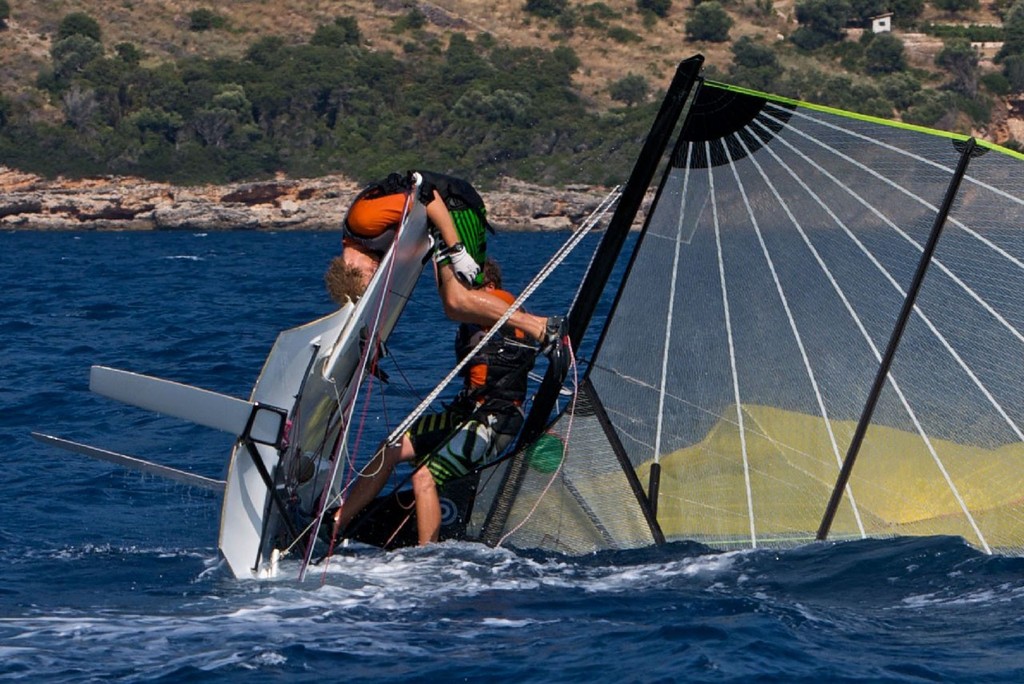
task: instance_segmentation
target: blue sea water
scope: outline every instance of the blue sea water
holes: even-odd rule
[[[692,543],[575,558],[455,543],[391,553],[361,550],[312,573],[301,584],[292,572],[272,581],[235,581],[216,555],[219,502],[215,496],[63,452],[30,439],[34,429],[222,478],[232,437],[123,406],[88,392],[88,366],[102,363],[246,397],[278,332],[330,312],[321,274],[338,247],[338,235],[322,233],[0,233],[0,342],[0,433],[4,440],[4,483],[0,509],[0,679],[39,681],[434,681],[613,682],[724,681],[1024,681],[1024,559],[983,555],[955,537],[814,544],[787,551],[764,550],[716,553]],[[412,390],[394,390],[388,414],[370,417],[370,427],[380,432],[443,375],[452,362],[451,330],[426,276],[390,343],[392,386],[407,378]],[[512,233],[493,240],[511,289],[521,288],[566,236]],[[537,312],[564,311],[590,255],[582,252],[529,306]]]

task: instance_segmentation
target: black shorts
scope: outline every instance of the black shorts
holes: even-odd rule
[[[491,426],[461,412],[447,410],[442,412],[422,415],[413,425],[408,433],[416,455],[414,462],[417,466],[424,465],[431,473],[438,486],[463,476],[485,461],[494,441],[495,434]]]

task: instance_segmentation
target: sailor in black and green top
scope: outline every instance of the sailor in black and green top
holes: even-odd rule
[[[419,171],[423,179],[420,192],[420,202],[426,206],[435,198],[434,191],[439,195],[450,215],[460,242],[474,262],[482,268],[486,259],[487,245],[487,231],[494,232],[486,217],[486,208],[482,198],[473,186],[465,180],[433,172]],[[482,274],[478,272],[471,285],[482,285]]]
[[[354,200],[345,219],[343,261],[348,251],[358,252],[379,264],[380,259],[389,247],[404,215],[405,201],[413,187],[413,179],[418,173],[423,179],[417,198],[426,210],[428,220],[438,240],[435,255],[438,285],[446,315],[453,320],[490,327],[507,311],[507,303],[473,287],[481,282],[479,274],[487,253],[487,231],[491,230],[483,200],[474,187],[467,181],[435,172],[415,171],[404,175],[395,173],[365,188]],[[513,312],[508,322],[542,344],[545,353],[558,352],[564,348],[564,320],[561,316],[542,317],[520,311]],[[373,275],[364,273],[366,282]]]

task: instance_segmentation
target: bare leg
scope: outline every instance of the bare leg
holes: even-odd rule
[[[441,515],[440,504],[436,484],[430,472],[425,466],[417,469],[412,478],[415,501],[418,535],[418,541],[421,546],[438,541],[441,522]]]
[[[438,267],[437,272],[441,298],[444,305],[446,315],[452,320],[489,327],[502,317],[509,307],[505,301],[482,290],[471,290],[457,280],[450,265]],[[509,324],[522,330],[536,340],[543,341],[547,319],[519,310],[510,317]]]
[[[398,446],[388,447],[372,459],[363,469],[335,517],[336,530],[343,530],[360,511],[368,505],[378,495],[390,476],[397,462],[411,459],[414,455],[411,441],[406,434]]]

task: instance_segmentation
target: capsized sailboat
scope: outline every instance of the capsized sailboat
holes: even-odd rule
[[[813,540],[912,535],[958,535],[984,551],[1019,553],[1024,545],[1024,162],[1021,154],[971,137],[881,120],[702,80],[697,57],[682,64],[663,107],[665,154],[646,163],[663,163],[653,206],[628,256],[627,270],[580,389],[577,406],[523,436],[524,459],[508,464],[502,483],[477,497],[492,502],[478,534],[482,540],[577,553],[688,538],[722,549],[797,544]],[[576,341],[593,313],[593,287],[605,282],[632,215],[617,213],[570,315]],[[568,446],[557,479],[529,466],[529,446],[540,435]],[[669,112],[674,98],[686,103]]]
[[[813,540],[920,534],[958,535],[987,552],[1021,552],[1024,536],[1024,159],[1015,152],[970,137],[876,119],[704,80],[699,55],[680,64],[572,305],[569,334],[576,352],[603,295],[613,300],[572,401],[557,409],[563,378],[551,371],[536,389],[524,427],[507,458],[442,492],[452,505],[442,537],[578,554],[689,539],[722,549],[800,544]],[[248,402],[107,369],[94,369],[94,389],[119,399],[239,434],[225,484],[176,479],[226,491],[219,546],[236,577],[265,576],[280,550],[303,544],[309,562],[325,504],[338,496],[354,399],[372,367],[372,355],[397,319],[429,249],[421,206],[411,207],[400,238],[387,256],[408,281],[391,282],[383,265],[360,303],[281,335]],[[361,540],[384,546],[407,543],[408,511],[395,499],[368,509]],[[127,457],[42,436],[68,448],[133,467]],[[641,230],[630,240],[633,222],[650,192],[655,195]],[[184,409],[200,399],[212,402],[218,411]],[[625,262],[622,281],[610,282],[616,264]]]

